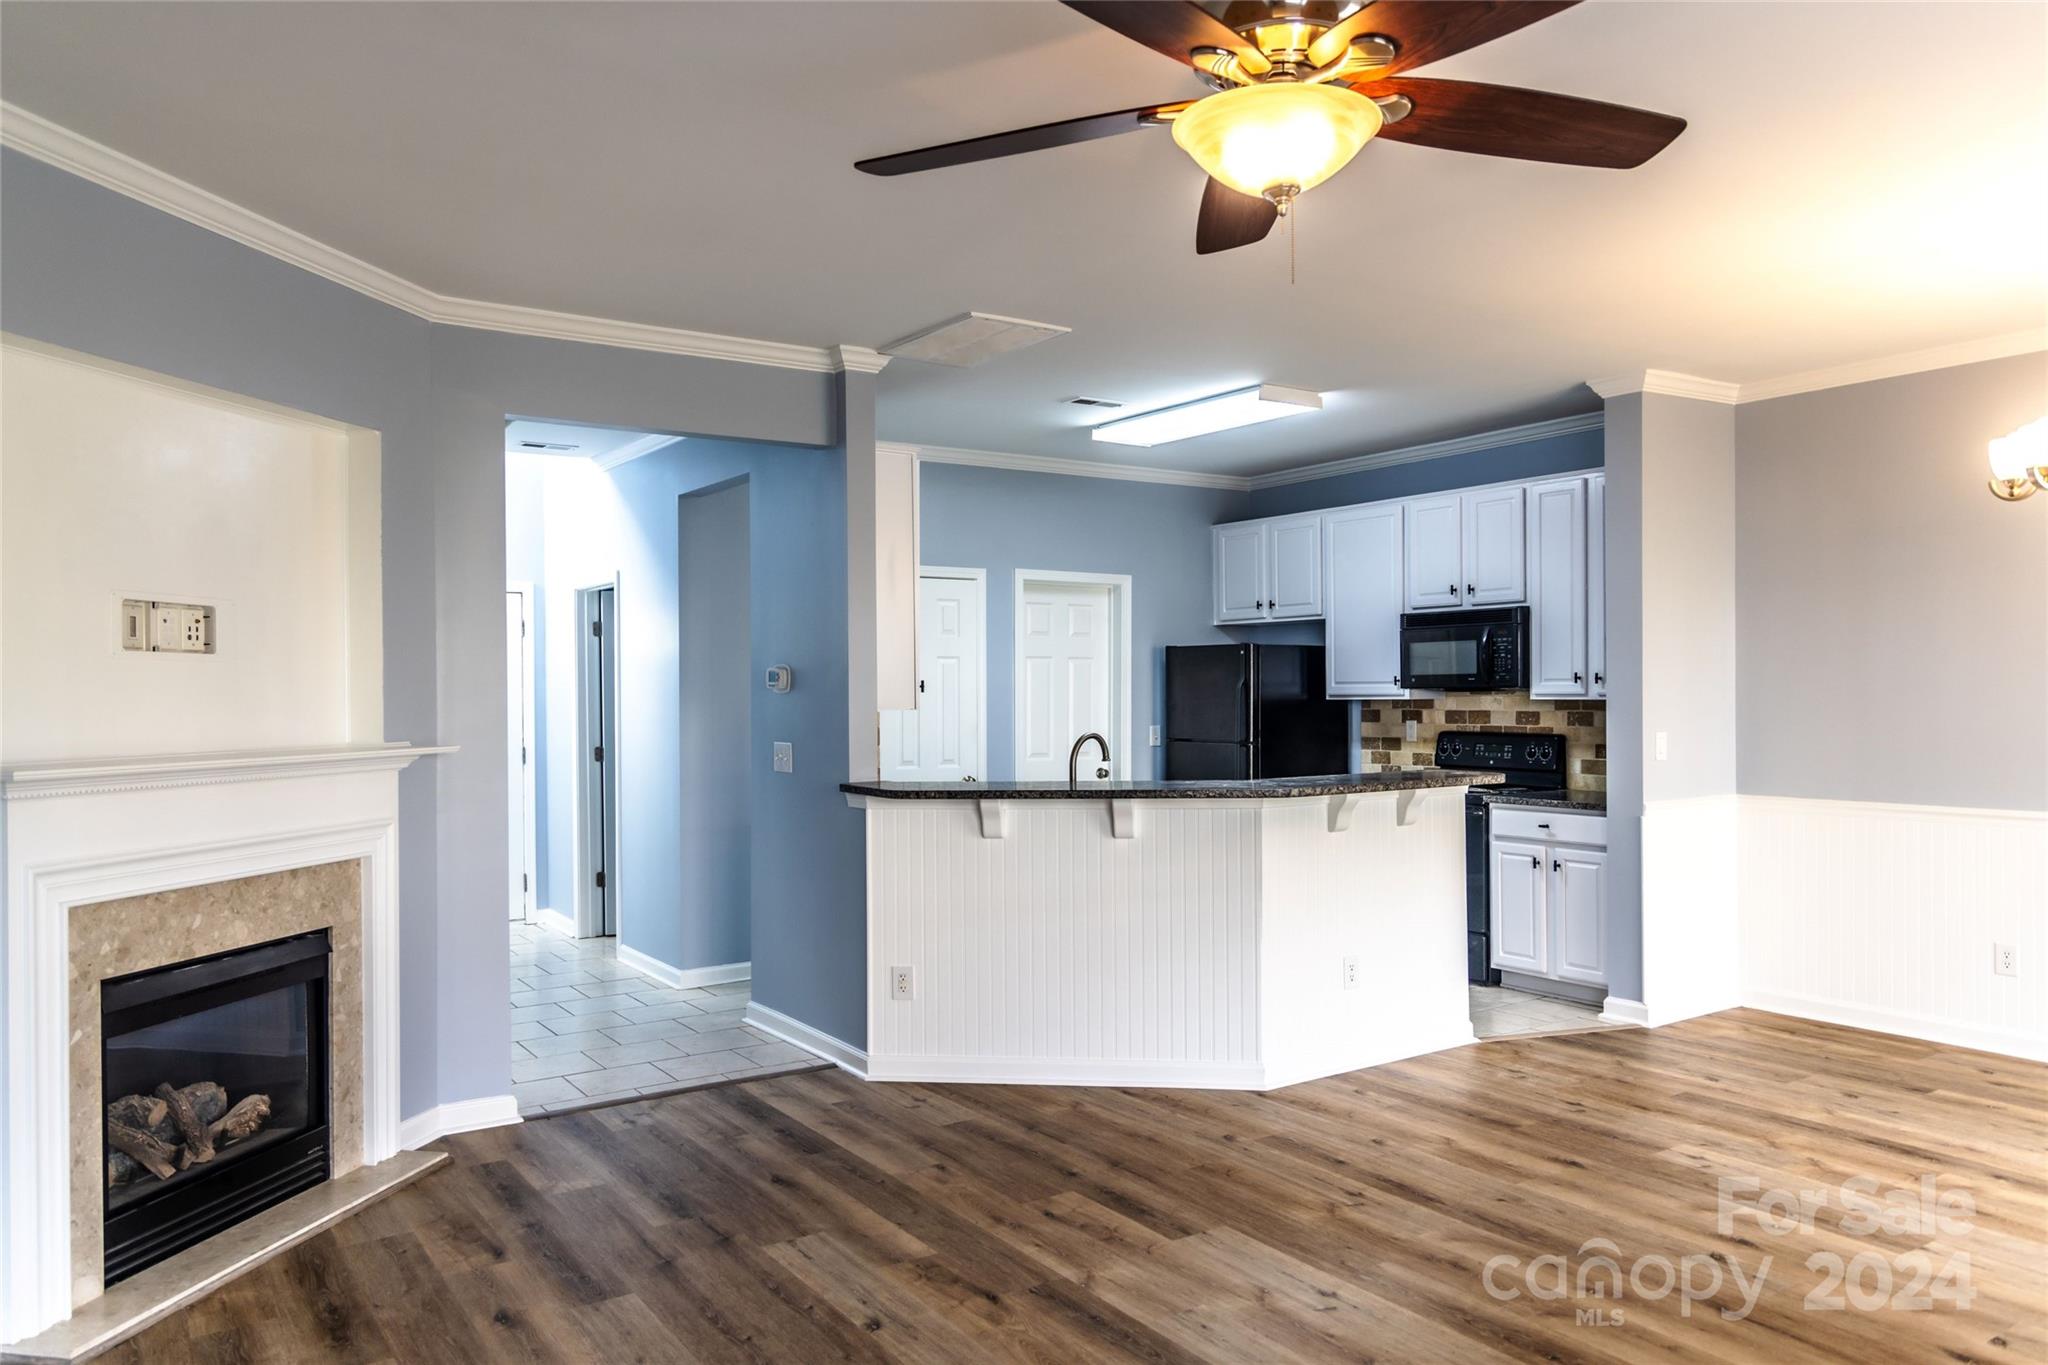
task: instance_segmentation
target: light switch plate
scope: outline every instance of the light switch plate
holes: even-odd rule
[[[1161,728],[1156,725],[1149,727],[1149,746],[1158,748],[1161,744]]]
[[[1662,731],[1656,731],[1654,737],[1654,750],[1655,758],[1659,761],[1669,760],[1669,747],[1668,732]]]
[[[773,771],[786,774],[793,773],[793,744],[789,742],[774,742],[772,762]]]

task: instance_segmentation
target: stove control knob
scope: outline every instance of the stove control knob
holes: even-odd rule
[[[1538,753],[1537,747],[1532,744],[1526,747],[1525,754],[1526,759],[1532,763],[1536,762]]]

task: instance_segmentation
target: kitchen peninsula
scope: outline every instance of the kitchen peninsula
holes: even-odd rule
[[[1053,783],[850,783],[841,788],[866,817],[868,929],[868,1074],[871,1079],[1269,1089],[1470,1042],[1465,963],[1463,792],[1492,775],[1425,770],[1257,781]]]

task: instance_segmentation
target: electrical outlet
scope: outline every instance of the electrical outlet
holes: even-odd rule
[[[1359,981],[1359,968],[1357,956],[1347,956],[1342,959],[1342,980],[1343,988],[1347,990],[1355,989]]]
[[[215,652],[214,609],[205,605],[130,599],[122,599],[117,618],[119,648],[136,651],[210,654]]]
[[[1656,731],[1654,737],[1654,750],[1655,758],[1659,761],[1669,760],[1669,747],[1668,732],[1662,731]]]
[[[1405,720],[1404,725],[1404,742],[1415,743],[1419,737],[1419,726],[1416,720]]]
[[[775,742],[773,746],[772,765],[774,772],[788,774],[793,772],[793,744],[789,742]]]
[[[1161,745],[1161,728],[1156,725],[1149,727],[1148,735],[1150,747],[1158,747]]]
[[[912,967],[905,964],[891,968],[891,998],[900,1001],[909,1001],[914,999],[914,975]]]
[[[2016,977],[2018,974],[2015,945],[1994,943],[1994,973],[2003,976]]]

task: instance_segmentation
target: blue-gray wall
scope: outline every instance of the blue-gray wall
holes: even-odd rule
[[[1400,464],[1254,490],[1245,515],[1260,517],[1401,498],[1484,484],[1545,477],[1599,467],[1603,461],[1603,436],[1598,426],[1590,429],[1455,455]]]
[[[1245,494],[1231,491],[926,462],[921,465],[921,563],[986,569],[989,780],[1008,780],[1015,772],[1014,664],[1015,573],[1019,569],[1128,574],[1132,579],[1132,760],[1138,777],[1162,776],[1163,750],[1147,746],[1147,727],[1163,724],[1163,646],[1223,642],[1230,638],[1212,625],[1211,526],[1248,515]]]
[[[744,961],[750,956],[754,803],[758,784],[781,779],[755,773],[756,730],[772,745],[770,703],[781,699],[753,686],[751,581],[757,571],[806,580],[823,572],[815,545],[757,566],[750,559],[750,486],[745,479],[679,498],[677,642],[679,753],[675,786],[680,795],[681,827],[674,855],[684,882],[680,903],[684,941],[669,961],[684,968]],[[777,507],[763,508],[763,530],[771,536],[782,518]],[[826,771],[809,753],[800,779]],[[770,641],[783,638],[777,619],[762,622]],[[791,451],[779,458],[802,460],[808,452]],[[801,702],[815,705],[820,695],[807,692]],[[733,721],[748,716],[744,728]]]
[[[502,597],[506,567],[503,421],[508,414],[544,413],[565,421],[836,449],[848,419],[871,426],[872,411],[844,413],[843,402],[872,403],[872,385],[843,385],[830,375],[437,326],[8,149],[0,155],[0,329],[381,432],[383,440],[385,727],[390,738],[461,745],[460,753],[416,763],[401,779],[401,1107],[404,1113],[508,1091],[505,698]],[[757,887],[757,899],[785,896],[757,925],[755,996],[855,1045],[864,1043],[860,826],[851,812],[790,786],[770,800],[783,845],[784,883]],[[842,551],[835,573],[811,587],[792,619],[822,693],[837,693],[837,721],[808,727],[808,751],[843,771],[845,747],[845,577]],[[844,459],[812,450],[832,470],[793,496],[790,535],[844,547]],[[818,897],[824,886],[852,887],[844,897]]]

